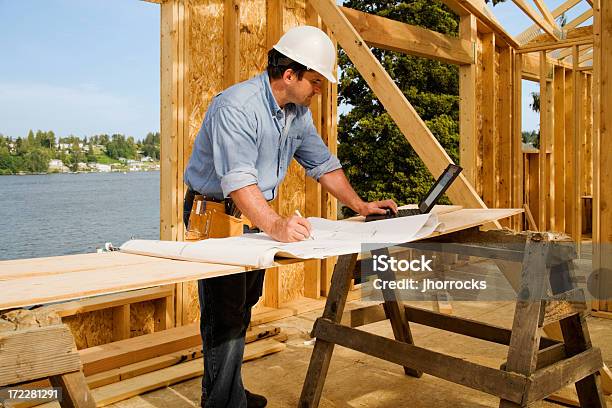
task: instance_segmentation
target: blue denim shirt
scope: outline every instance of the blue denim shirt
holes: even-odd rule
[[[216,95],[210,105],[193,147],[193,151],[184,175],[185,183],[195,191],[219,199],[228,197],[231,192],[256,183],[267,200],[274,199],[293,156],[306,170],[306,175],[318,180],[322,175],[342,167],[339,160],[329,151],[315,129],[311,113],[307,107],[290,104],[281,109],[272,94],[267,71],[249,80],[235,85]]]

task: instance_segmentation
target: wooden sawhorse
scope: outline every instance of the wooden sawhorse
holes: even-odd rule
[[[514,234],[503,231],[480,232],[477,227],[402,246],[476,256],[522,263],[521,281],[512,330],[467,319],[449,316],[412,307],[403,307],[394,290],[384,290],[384,317],[362,323],[390,319],[395,340],[362,331],[340,324],[357,259],[357,254],[341,256],[336,264],[323,316],[316,320],[312,333],[316,340],[299,402],[299,408],[318,406],[335,344],[402,365],[407,374],[418,377],[422,372],[500,397],[500,407],[527,407],[566,386],[575,383],[581,407],[605,407],[606,403],[602,394],[598,372],[603,366],[600,350],[591,346],[590,337],[583,312],[587,309],[581,289],[575,288],[572,261],[575,257],[575,248],[564,238],[544,233]],[[409,326],[409,321],[509,346],[507,361],[500,369],[491,368],[423,348],[414,345]],[[556,321],[560,323],[564,342],[541,337],[539,328]],[[380,279],[394,280],[393,273],[387,272]]]

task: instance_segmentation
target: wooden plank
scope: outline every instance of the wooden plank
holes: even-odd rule
[[[496,152],[497,146],[495,138],[497,129],[496,116],[495,112],[497,93],[496,84],[497,80],[496,69],[495,35],[493,33],[483,34],[482,45],[482,86],[484,90],[482,97],[482,136],[483,149],[482,153],[483,157],[482,177],[483,189],[483,200],[486,206],[491,208],[495,207],[496,200],[497,186],[496,176],[497,170],[497,157]]]
[[[381,102],[385,107],[406,138],[432,174],[436,176],[442,173],[446,167],[451,161],[449,156],[416,112],[414,108],[371,52],[365,42],[338,8],[333,0],[312,0],[312,4],[322,18],[325,24],[333,31],[336,38]],[[454,203],[468,207],[485,208],[484,204],[464,175],[460,175],[446,193]]]
[[[67,325],[52,325],[44,327],[8,332],[0,332],[0,386],[9,385],[81,370],[81,361],[77,352],[73,337]]]
[[[417,26],[408,24],[341,6],[341,11],[369,46],[442,61],[447,63],[461,65],[472,64],[474,60],[472,42],[467,40],[446,35]]]
[[[113,257],[100,257],[101,262],[98,267],[82,272],[77,275],[71,273],[61,274],[22,279],[10,279],[2,282],[4,293],[0,301],[0,309],[5,309],[87,297],[180,282],[244,272],[245,268],[222,265],[180,261],[151,257],[139,256],[140,258],[147,259],[149,263],[137,266],[113,267],[104,267],[106,261]]]
[[[202,357],[202,346],[198,346],[152,358],[123,366],[99,373],[91,375],[86,378],[88,386],[93,389],[106,385],[154,371],[184,362]],[[280,330],[278,327],[269,327],[267,328],[256,328],[252,330],[248,330],[245,336],[246,350],[250,348],[249,344],[262,339],[271,337],[278,341]]]
[[[460,151],[460,163],[463,168],[463,173],[469,182],[473,185],[475,185],[477,170],[477,124],[476,109],[477,105],[476,98],[477,93],[476,88],[476,63],[466,65],[459,66],[459,111],[460,141],[459,145]],[[470,14],[469,15],[460,17],[459,34],[463,41],[468,41],[475,48],[477,37],[477,31],[476,18]]]
[[[92,393],[98,407],[104,406],[156,389],[161,388],[193,378],[201,376],[203,371],[203,362],[201,358],[184,363],[165,368],[161,370],[145,374],[95,389]],[[286,345],[271,339],[266,339],[245,346],[245,350],[243,361],[249,361],[263,356],[282,351],[286,348]]]
[[[526,378],[516,374],[478,365],[462,359],[446,355],[419,347],[359,330],[342,326],[325,319],[317,319],[313,333],[318,339],[324,339],[345,347],[368,354],[381,359],[406,366],[411,366],[417,368],[425,373],[459,384],[510,400],[520,402],[526,382]],[[488,381],[481,381],[484,377]]]
[[[223,87],[226,88],[238,82],[240,78],[240,4],[240,0],[224,0],[223,37]]]
[[[524,0],[512,0],[525,14],[541,28],[550,35],[554,37],[555,39],[559,39],[558,33],[555,31],[555,27],[549,22],[547,21],[540,15]],[[554,18],[553,21],[554,24]]]
[[[83,371],[86,376],[115,368],[162,355],[197,346],[202,343],[199,328],[199,323],[189,324],[159,332],[106,344],[86,349],[80,350],[79,354],[83,363]]]
[[[554,130],[553,153],[553,159],[554,201],[554,211],[555,215],[554,222],[554,231],[565,231],[565,173],[565,109],[565,68],[554,66]]]
[[[529,386],[526,401],[529,403],[538,401],[570,384],[572,384],[596,372],[603,366],[603,362],[601,352],[598,348],[593,348],[564,360],[560,361],[538,371],[533,376],[533,382]],[[605,407],[605,402],[602,397],[601,401],[604,405],[587,405]]]
[[[563,27],[565,31],[571,30],[575,28],[593,16],[593,10],[594,9],[590,8],[585,11],[585,12],[581,14],[577,17],[570,21]]]

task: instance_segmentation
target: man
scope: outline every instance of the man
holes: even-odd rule
[[[188,220],[194,192],[202,194],[207,200],[232,202],[230,207],[237,207],[253,224],[276,240],[284,242],[300,241],[310,237],[311,225],[306,219],[296,215],[281,217],[268,204],[276,195],[293,157],[306,169],[306,174],[314,179],[343,203],[362,215],[386,213],[384,207],[397,211],[397,204],[391,200],[367,203],[360,199],[349,183],[337,158],[331,154],[317,133],[308,107],[313,97],[319,94],[325,79],[335,83],[334,69],[336,56],[334,45],[324,32],[312,26],[301,26],[289,30],[269,52],[267,71],[252,79],[232,86],[215,97],[209,107],[195,143],[184,177],[189,189],[185,202],[185,225]],[[262,294],[264,270],[198,281],[205,370],[203,381],[202,406],[209,407],[253,408],[266,406],[266,398],[245,391],[240,374],[244,347],[244,336],[250,320],[252,307]]]

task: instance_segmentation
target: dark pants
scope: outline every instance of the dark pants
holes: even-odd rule
[[[241,376],[241,370],[245,341],[245,334],[251,318],[251,309],[257,302],[262,293],[265,269],[244,273],[201,280],[197,282],[201,315],[200,322],[200,329],[203,342],[204,374],[202,381],[202,406],[208,408],[246,408],[246,398]],[[187,226],[193,198],[187,195],[184,204],[184,221]],[[250,231],[245,228],[245,234]]]

